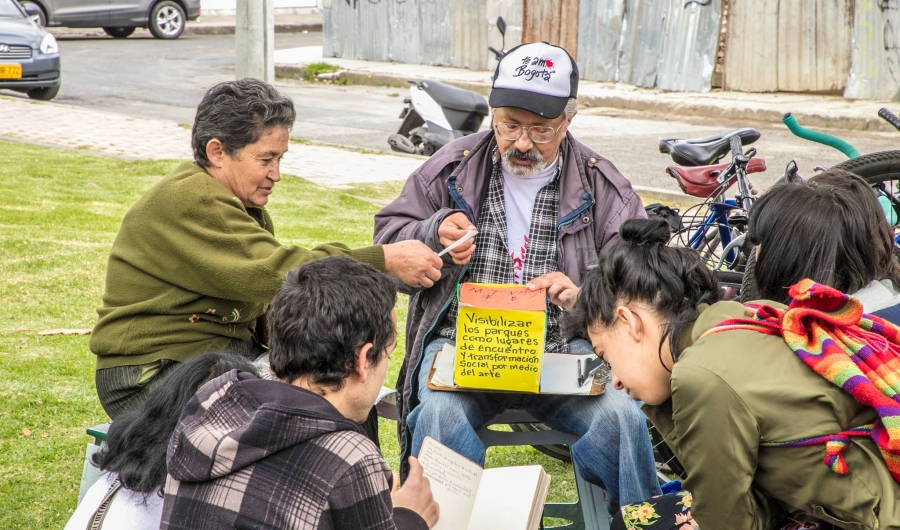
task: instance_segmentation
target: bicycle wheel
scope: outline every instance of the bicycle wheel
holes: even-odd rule
[[[830,169],[840,169],[852,172],[862,177],[880,193],[889,198],[896,213],[900,214],[900,151],[895,150],[867,154],[835,165]],[[895,242],[900,242],[900,225],[894,225]],[[896,256],[900,259],[900,244],[894,248]]]
[[[742,303],[747,303],[751,301],[759,299],[757,287],[755,268],[756,264],[756,257],[755,246],[748,254],[741,286],[739,301]]]
[[[876,184],[893,180],[900,180],[900,150],[888,151],[871,153],[852,159],[841,162],[830,169],[840,169],[852,172],[860,176],[871,184]]]
[[[654,456],[658,472],[665,474],[675,474],[682,480],[687,476],[686,471],[671,449],[666,443],[663,437],[648,418],[647,424],[653,448]]]

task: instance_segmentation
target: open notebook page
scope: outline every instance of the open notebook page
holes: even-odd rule
[[[429,480],[433,496],[440,508],[440,517],[437,524],[431,530],[464,530],[468,527],[470,517],[483,471],[481,467],[429,437],[426,437],[421,448],[418,458],[424,469],[424,474]]]
[[[549,477],[540,465],[485,469],[483,473],[468,527],[468,530],[494,530],[500,528],[508,530],[537,530],[549,484]]]

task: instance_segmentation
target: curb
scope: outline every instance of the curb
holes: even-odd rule
[[[691,101],[688,93],[682,101],[676,102],[654,98],[652,92],[639,98],[629,98],[616,95],[607,95],[599,96],[581,93],[578,99],[580,104],[590,107],[607,107],[654,113],[664,115],[675,115],[733,120],[751,122],[782,123],[783,110],[767,108],[762,109],[749,107],[727,108],[698,101]],[[799,111],[792,112],[800,123],[806,126],[830,129],[895,132],[894,128],[874,114],[870,117],[841,116],[837,117]],[[354,84],[381,86],[406,86],[409,77],[391,73],[375,72],[363,70],[343,70],[335,76]],[[488,96],[490,89],[490,84],[486,82],[464,81],[435,77],[431,79]],[[300,65],[275,64],[276,77],[295,79],[302,79],[306,66]]]
[[[579,102],[589,106],[608,107],[663,114],[700,117],[781,124],[785,111],[774,109],[763,109],[746,107],[740,108],[725,108],[700,102],[683,101],[675,103],[650,98],[637,100],[615,96],[596,96],[587,95],[579,97]],[[844,116],[836,117],[798,111],[791,112],[803,126],[830,129],[855,130],[887,132],[896,131],[893,127],[875,115],[869,118]]]
[[[235,26],[226,24],[218,25],[192,25],[189,23],[185,28],[183,35],[231,35],[235,34]],[[322,31],[322,23],[310,23],[308,24],[275,24],[275,33],[289,33],[318,32]]]

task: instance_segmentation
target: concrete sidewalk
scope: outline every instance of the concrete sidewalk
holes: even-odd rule
[[[205,16],[201,14],[199,19],[187,23],[183,35],[229,35],[235,33],[236,16],[223,15]],[[281,14],[275,13],[275,33],[322,32],[322,13],[298,14]],[[48,29],[55,37],[82,37],[107,36],[101,28],[77,28],[49,27]],[[139,28],[136,32],[146,32],[149,36],[149,30]]]
[[[322,32],[322,13],[300,14],[280,14],[275,12],[275,33]],[[200,18],[193,22],[189,22],[185,28],[185,34],[194,35],[211,35],[234,34],[236,21],[234,16],[217,15],[213,16],[205,16],[201,14]]]
[[[191,131],[173,121],[139,118],[50,102],[38,102],[16,97],[0,96],[0,141],[13,141],[74,150],[122,159],[192,159]],[[282,162],[281,169],[284,174],[298,176],[324,186],[335,188],[346,188],[352,184],[404,180],[426,159],[422,157],[370,153],[330,146],[291,142],[289,151]]]
[[[578,101],[585,106],[621,108],[663,115],[695,116],[740,121],[778,123],[786,112],[792,112],[802,125],[829,128],[862,130],[895,131],[892,127],[877,116],[878,108],[887,107],[900,113],[900,102],[851,100],[836,96],[786,93],[746,93],[715,90],[707,93],[685,93],[648,89],[617,83],[607,83],[582,80],[579,87]],[[307,47],[276,51],[276,77],[302,78],[306,65],[316,62],[330,63],[341,69],[339,77],[358,84],[406,86],[409,79],[430,79],[447,83],[487,95],[490,89],[492,72],[454,68],[322,57],[322,47]]]

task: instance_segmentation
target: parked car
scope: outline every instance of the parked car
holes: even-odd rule
[[[154,37],[162,39],[174,39],[182,35],[186,22],[197,19],[200,15],[200,0],[19,0],[23,6],[36,6],[41,11],[36,15],[40,24],[47,27],[59,26],[76,28],[89,27],[101,27],[109,35],[115,38],[125,38],[132,34],[138,27],[149,28]]]
[[[0,89],[11,89],[26,93],[30,98],[42,100],[51,100],[58,94],[61,82],[59,49],[55,38],[31,19],[36,13],[34,6],[24,8],[14,0],[0,0]]]

